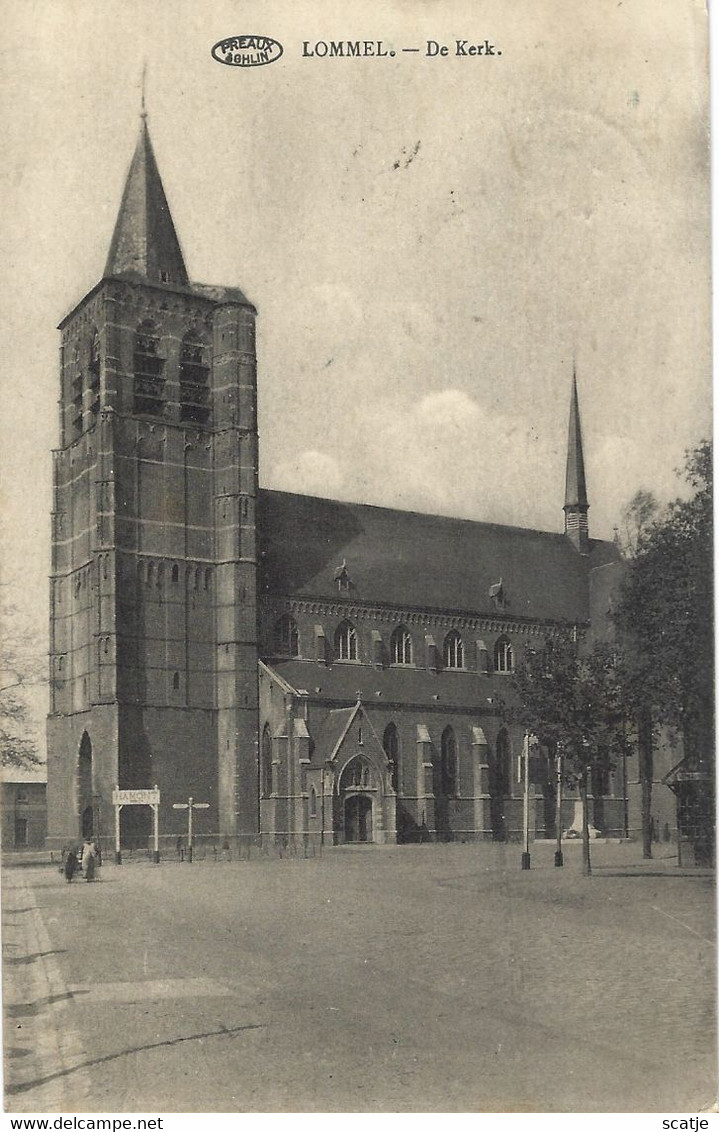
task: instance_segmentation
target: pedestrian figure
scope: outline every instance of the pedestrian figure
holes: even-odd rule
[[[64,874],[67,882],[70,883],[72,880],[74,875],[78,868],[78,860],[76,852],[74,848],[70,847],[67,851],[64,861]]]
[[[184,861],[184,845],[182,836],[178,836],[176,844],[176,848],[178,857],[181,862]]]
[[[82,859],[82,866],[86,881],[89,882],[95,880],[96,860],[97,853],[95,843],[88,837],[84,843]]]

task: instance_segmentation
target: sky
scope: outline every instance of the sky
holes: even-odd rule
[[[0,185],[4,219],[0,243],[4,298],[0,411],[0,523],[3,591],[45,647],[51,494],[51,449],[58,444],[58,321],[100,279],[138,131],[142,65],[151,137],[191,279],[241,287],[258,309],[260,481],[264,486],[549,530],[561,530],[568,412],[573,365],[578,377],[592,536],[611,538],[623,508],[640,487],[670,499],[681,487],[675,469],[711,427],[708,93],[706,13],[698,0],[513,0],[364,0],[360,3],[202,0],[31,0],[4,13],[0,98],[7,134]],[[270,35],[285,47],[279,62],[256,68],[225,67],[209,54],[216,41],[241,33]],[[302,43],[379,38],[395,58],[303,58]],[[457,57],[456,39],[492,44],[502,55]],[[446,57],[426,57],[429,39],[450,47]]]

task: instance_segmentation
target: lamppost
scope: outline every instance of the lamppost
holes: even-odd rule
[[[562,761],[561,744],[558,742],[556,754],[556,774],[557,778],[556,795],[556,834],[557,846],[554,857],[554,861],[555,867],[563,867],[562,836]]]
[[[93,833],[97,848],[99,860],[100,864],[102,860],[101,837],[101,820],[102,794],[98,792],[92,795],[93,819]]]

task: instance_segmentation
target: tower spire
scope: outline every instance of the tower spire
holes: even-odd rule
[[[188,284],[188,275],[149,136],[145,98],[145,84],[146,68],[143,66],[140,133],[128,174],[105,268],[104,276],[131,274],[150,281],[184,286]]]
[[[588,503],[585,474],[576,371],[574,364],[569,418],[564,510],[565,518],[565,533],[579,552],[583,554],[588,553],[589,547],[588,516]]]

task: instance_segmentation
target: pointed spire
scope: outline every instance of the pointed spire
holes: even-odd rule
[[[565,513],[565,531],[580,553],[587,553],[589,548],[588,521],[588,503],[585,474],[576,372],[575,366],[573,373],[569,420],[564,513]]]
[[[140,133],[128,175],[105,269],[105,276],[133,273],[151,281],[182,285],[188,285],[188,275],[160,176],[149,135],[145,105],[145,73],[143,69]]]

